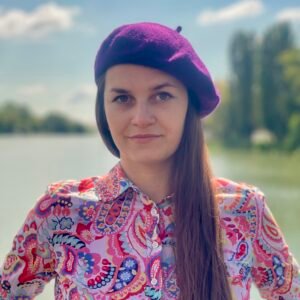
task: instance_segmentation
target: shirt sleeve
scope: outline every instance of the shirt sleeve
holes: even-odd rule
[[[254,258],[253,265],[251,272],[254,282],[258,289],[260,294],[263,299],[282,300],[293,300],[300,299],[300,272],[299,265],[292,253],[291,253],[278,224],[275,219],[266,202],[264,194],[259,191],[256,198],[257,204],[257,228],[255,238],[253,242],[253,248]]]
[[[14,238],[12,247],[0,269],[0,299],[32,299],[43,291],[45,284],[56,276],[55,269],[55,259],[54,252],[49,241],[49,232],[47,229],[47,216],[51,208],[51,198],[48,192],[44,192],[39,198],[35,206],[28,214],[22,226]]]

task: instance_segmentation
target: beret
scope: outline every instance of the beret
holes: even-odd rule
[[[181,27],[179,27],[175,30],[159,23],[147,22],[138,22],[140,23],[125,24],[113,30],[103,41],[96,55],[94,66],[94,74],[96,84],[99,77],[105,73],[113,65],[125,63],[136,64],[145,66],[155,68],[170,74],[179,80],[185,85],[189,92],[195,95],[196,103],[194,103],[200,117],[204,117],[211,113],[216,107],[220,100],[219,94],[212,80],[208,70],[187,39],[180,33]]]

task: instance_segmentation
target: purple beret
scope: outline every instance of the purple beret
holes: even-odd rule
[[[216,107],[220,100],[219,94],[212,80],[208,70],[187,39],[180,34],[180,30],[175,30],[160,24],[151,22],[139,22],[141,23],[127,24],[119,27],[112,31],[102,43],[97,53],[94,67],[96,84],[99,77],[105,73],[107,69],[116,64],[129,63],[152,67],[168,73],[182,82],[190,92],[194,94],[197,102],[195,105],[200,117],[204,117],[211,113]]]

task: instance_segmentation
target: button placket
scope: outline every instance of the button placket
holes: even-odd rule
[[[159,239],[160,241],[159,234],[159,224],[160,216],[158,208],[154,202],[152,202],[152,206],[150,210],[150,214],[152,226],[151,225],[152,230],[148,232],[147,236],[147,240],[148,254],[151,260],[153,256],[157,255],[158,252],[161,251],[160,246]],[[150,276],[150,282],[152,286],[156,289],[157,289],[158,285],[158,279],[155,277],[159,275],[158,274],[154,274]]]
[[[149,223],[146,227],[146,232],[147,262],[147,266],[151,262],[156,255],[158,255],[161,250],[160,247],[161,247],[159,235],[159,228],[160,216],[158,208],[152,199],[146,197],[142,199],[146,209],[149,219]],[[157,272],[153,274],[148,274],[151,276],[147,279],[151,282],[149,282],[153,288],[157,289],[159,284],[157,276],[162,276],[157,273],[158,271],[161,275],[161,270],[157,270]]]
[[[154,217],[159,217],[159,214],[157,209],[153,204],[153,207],[151,209],[151,215]]]
[[[151,280],[151,284],[155,286],[157,283],[158,282],[156,278],[152,278]]]
[[[152,256],[159,251],[159,245],[160,247],[159,240],[159,224],[160,216],[157,208],[154,202],[153,201],[152,206],[148,212],[150,212],[151,225],[148,229],[146,236],[147,253],[150,258]]]
[[[153,241],[152,246],[154,249],[158,248],[159,244],[158,245],[157,241]]]
[[[159,227],[158,228],[159,223],[160,215],[159,217],[158,209],[154,203],[152,207],[150,212],[153,218],[153,222],[155,222],[154,231],[152,237],[152,250],[156,250],[159,246],[158,242],[157,242]]]

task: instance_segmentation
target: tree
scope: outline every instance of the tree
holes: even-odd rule
[[[294,44],[294,39],[289,23],[280,23],[269,28],[263,37],[260,47],[259,81],[260,85],[260,98],[263,126],[275,134],[279,141],[286,135],[288,129],[289,109],[290,103],[292,96],[288,87],[287,83],[284,79],[283,69],[282,65],[279,61],[279,56],[286,50],[293,48]]]
[[[86,130],[85,126],[78,123],[69,119],[62,114],[58,112],[51,112],[43,119],[41,123],[41,127],[42,131],[49,132],[54,132],[58,133],[65,132],[79,132],[77,133],[85,132]]]
[[[24,105],[19,104],[9,101],[3,105],[0,109],[0,133],[21,133],[44,132],[54,132],[58,133],[71,132],[83,133],[87,132],[91,132],[94,130],[87,126],[75,121],[71,120],[65,116],[61,113],[57,112],[52,112],[48,114],[45,118],[41,118],[37,117],[31,112],[29,108]]]
[[[230,98],[229,109],[227,112],[227,124],[229,125],[228,138],[231,142],[240,144],[243,143],[248,144],[250,135],[254,127],[253,120],[253,113],[252,109],[253,93],[254,71],[255,45],[254,33],[238,32],[232,38],[229,48],[230,63],[232,74],[230,80]]]
[[[283,73],[283,79],[285,83],[288,88],[290,94],[292,95],[289,109],[290,109],[290,112],[300,111],[300,49],[293,48],[295,49],[290,49],[285,51],[278,57],[278,61],[281,66]]]
[[[10,102],[6,102],[2,107],[0,111],[0,132],[10,133],[13,132],[23,133],[35,131],[38,129],[39,123],[38,119],[35,117],[33,115],[27,107],[23,105]]]
[[[291,49],[283,52],[279,57],[279,63],[281,64],[283,71],[283,76],[289,91],[291,95],[291,100],[288,107],[289,116],[288,127],[288,132],[285,141],[285,145],[287,149],[292,150],[300,148],[300,49]]]

